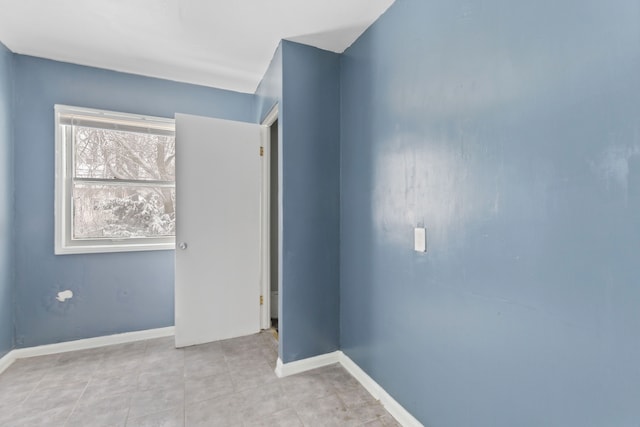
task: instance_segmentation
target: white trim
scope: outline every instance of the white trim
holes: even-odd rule
[[[2,357],[0,359],[0,374],[6,370],[8,368],[15,362],[16,358],[14,354],[15,350],[11,350],[6,354]]]
[[[117,240],[114,239],[110,240],[105,238],[105,243],[111,242],[110,246],[104,245],[95,245],[77,246],[73,247],[60,245],[56,246],[55,253],[57,255],[78,254],[101,253],[124,252],[146,251],[167,250],[175,250],[175,237],[173,241],[168,243],[154,243],[132,244],[124,244],[120,245],[116,244]]]
[[[338,363],[340,359],[340,351],[321,355],[283,364],[282,359],[278,358],[275,372],[277,376],[281,378],[329,365]]]
[[[279,105],[276,103],[270,110],[264,118],[261,124],[264,126],[270,127],[278,118],[279,112]]]
[[[165,337],[173,336],[176,329],[172,326],[168,327],[124,333],[98,337],[45,345],[11,350],[0,359],[0,374],[12,365],[17,359],[39,356],[55,354],[101,347],[112,345]]]
[[[414,417],[403,407],[374,380],[352,360],[347,355],[340,351],[339,361],[344,368],[355,378],[356,378],[367,391],[384,406],[387,411],[395,418],[398,423],[405,427],[423,427],[423,424]]]
[[[175,132],[175,119],[117,112],[56,104],[54,105],[55,127],[54,230],[54,254],[59,255],[93,253],[168,250],[175,250],[175,236],[144,238],[116,239],[72,239],[72,179],[73,149],[71,139],[71,132],[63,130],[69,128],[68,124],[61,125],[61,118],[74,116],[88,118],[96,122],[114,123],[121,126],[126,123],[134,122],[141,125],[137,128],[156,129],[165,132]]]
[[[405,427],[424,427],[422,423],[403,407],[374,380],[342,351],[334,352],[283,364],[282,360],[278,357],[275,373],[280,378],[296,374],[336,363],[340,363],[377,401],[378,399],[384,407],[395,419],[398,423]]]
[[[261,230],[260,237],[260,291],[263,303],[260,308],[260,315],[261,329],[268,329],[271,327],[270,312],[270,276],[271,272],[270,263],[270,180],[270,128],[266,126],[262,128],[262,136],[261,145],[263,152],[263,156],[261,160],[262,173],[261,180],[260,223]]]
[[[79,350],[89,349],[112,345],[172,336],[174,335],[174,326],[169,327],[139,331],[111,335],[85,339],[64,342],[46,345],[18,349],[14,349],[11,353],[14,359],[62,353]]]
[[[271,320],[270,316],[271,308],[271,283],[270,244],[271,240],[270,225],[271,221],[270,214],[271,193],[270,189],[271,159],[271,127],[278,118],[278,104],[275,104],[265,117],[261,124],[263,128],[262,149],[263,147],[262,167],[261,212],[261,290],[261,294],[263,297],[263,304],[261,307],[261,329],[267,329],[271,327]]]

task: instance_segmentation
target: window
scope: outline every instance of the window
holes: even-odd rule
[[[55,250],[56,254],[131,251],[173,249],[175,244],[175,128],[173,119],[159,118],[56,105],[55,109],[56,137]]]

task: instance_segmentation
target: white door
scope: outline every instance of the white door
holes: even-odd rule
[[[261,164],[259,153],[262,131],[261,125],[179,114],[176,114],[176,245],[175,272],[175,338],[176,348],[251,334],[260,331],[260,210]]]

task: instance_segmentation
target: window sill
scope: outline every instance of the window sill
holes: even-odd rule
[[[171,250],[175,250],[175,242],[168,243],[162,243],[126,244],[93,245],[56,246],[55,251],[55,255],[80,254],[103,253],[129,252],[146,251]]]

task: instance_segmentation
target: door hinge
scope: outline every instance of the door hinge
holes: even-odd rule
[[[261,146],[260,149],[260,156],[264,156],[264,147]]]
[[[264,303],[264,298],[261,294],[260,299],[260,305],[263,305]]]

